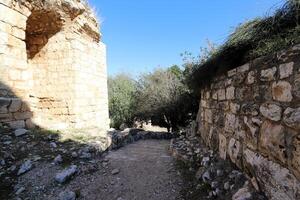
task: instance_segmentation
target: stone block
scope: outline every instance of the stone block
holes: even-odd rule
[[[260,129],[259,125],[253,122],[252,119],[247,118],[249,117],[244,117],[244,120],[243,120],[246,127],[246,138],[245,142],[250,149],[256,150],[258,147],[258,143],[259,127]]]
[[[287,108],[284,112],[283,117],[283,121],[285,124],[286,125],[296,130],[300,131],[300,107],[296,108]]]
[[[250,64],[248,63],[246,64],[245,64],[237,68],[237,72],[239,73],[243,73],[249,71],[250,67]]]
[[[20,120],[18,121],[14,121],[8,122],[9,126],[14,129],[25,128],[25,121],[24,120]]]
[[[233,87],[228,87],[226,90],[226,99],[231,100],[235,98],[235,87],[231,86]]]
[[[255,152],[248,149],[245,149],[243,153],[245,167],[250,170],[252,174],[256,177],[266,194],[269,199],[280,200],[296,200],[300,195],[300,183],[294,175],[287,169],[274,162],[267,159]]]
[[[274,100],[282,102],[291,102],[293,98],[292,96],[292,92],[291,91],[292,87],[290,83],[285,81],[279,81],[272,84],[272,95]]]
[[[227,151],[230,158],[232,162],[236,164],[237,166],[241,167],[242,163],[242,144],[237,140],[233,138],[231,138],[228,145],[228,151]]]
[[[13,115],[16,120],[24,120],[29,119],[33,116],[32,112],[16,112],[18,113],[14,113]]]
[[[288,78],[289,76],[293,74],[293,70],[294,62],[290,62],[290,63],[281,64],[279,67],[279,71],[280,79]]]
[[[256,74],[256,71],[250,71],[247,76],[246,83],[246,84],[250,84],[248,85],[255,83],[256,77],[255,78]]]
[[[226,114],[225,121],[225,126],[224,128],[226,132],[232,133],[236,130],[238,121],[238,118],[236,118],[236,115],[232,114],[228,114],[230,113]]]
[[[271,81],[275,79],[275,76],[277,69],[276,67],[271,67],[273,68],[266,69],[261,71],[261,73],[260,80],[263,81]]]
[[[6,98],[0,97],[0,114],[3,114],[8,113],[8,108],[11,102],[11,99],[10,98]]]
[[[22,104],[22,100],[18,98],[13,98],[12,100],[11,98],[11,103],[9,107],[9,112],[16,112],[21,110]]]
[[[265,103],[260,106],[260,111],[261,113],[264,117],[273,121],[280,121],[281,119],[282,112],[282,108],[279,106],[275,104]]]
[[[270,121],[265,121],[262,125],[260,132],[260,137],[259,146],[261,150],[261,151],[270,156],[281,161],[282,163],[286,163],[287,153],[285,137],[285,131],[283,126],[279,124],[276,124]]]
[[[295,75],[295,81],[294,79],[292,90],[293,96],[299,100],[300,100],[300,73]]]
[[[222,134],[219,134],[219,153],[221,158],[225,160],[227,156],[226,157],[227,153],[227,141],[226,137]]]

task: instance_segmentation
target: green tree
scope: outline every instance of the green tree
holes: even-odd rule
[[[109,110],[111,122],[111,127],[118,128],[119,128],[122,123],[124,123],[128,125],[131,125],[133,121],[134,113],[134,109],[136,88],[136,81],[132,79],[129,75],[123,74],[118,74],[118,75],[111,77],[108,78],[108,84],[109,106]]]

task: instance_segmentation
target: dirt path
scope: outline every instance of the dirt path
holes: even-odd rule
[[[64,193],[69,191],[77,193],[77,199],[96,200],[163,200],[182,199],[180,196],[182,182],[180,173],[177,171],[175,161],[169,154],[168,149],[170,142],[169,140],[143,140],[130,144],[118,150],[110,152],[104,157],[98,157],[87,160],[82,160],[78,163],[74,162],[67,164],[77,164],[79,173],[73,177],[70,181],[61,185],[54,181],[54,176],[66,166],[54,165],[48,162],[40,163],[33,169],[19,178],[18,185],[26,189],[18,196],[24,199],[58,199],[60,193]]]

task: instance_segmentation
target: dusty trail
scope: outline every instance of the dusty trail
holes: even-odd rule
[[[130,144],[118,150],[110,152],[104,157],[102,156],[87,160],[82,160],[79,162],[72,163],[78,166],[79,173],[74,176],[70,181],[60,185],[54,181],[55,174],[64,167],[55,165],[48,162],[40,163],[33,169],[19,178],[18,183],[26,189],[20,196],[24,199],[59,199],[59,194],[70,191],[78,194],[76,199],[97,200],[172,200],[183,199],[180,195],[182,188],[183,182],[180,174],[176,167],[176,162],[174,158],[169,155],[168,148],[171,142],[168,140],[143,140]]]

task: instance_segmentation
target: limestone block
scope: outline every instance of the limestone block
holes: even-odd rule
[[[242,161],[242,144],[237,140],[233,138],[231,138],[229,142],[228,149],[228,154],[232,162],[236,164],[237,166],[241,167]]]
[[[226,132],[232,133],[236,130],[238,122],[238,118],[235,118],[237,117],[233,114],[227,113],[229,114],[226,114],[225,122],[225,126],[224,128]]]
[[[241,109],[241,113],[247,115],[257,116],[259,113],[259,106],[255,103],[248,102],[250,103],[246,103],[242,104]]]
[[[225,89],[219,89],[218,92],[218,100],[222,100],[221,101],[226,99],[225,93]]]
[[[25,128],[25,121],[23,120],[17,120],[19,121],[14,121],[8,122],[9,126],[14,129]]]
[[[285,81],[279,81],[272,84],[272,91],[273,99],[282,102],[291,102],[293,98],[292,95],[291,90],[292,88],[290,83]]]
[[[227,73],[229,77],[231,77],[235,75],[236,75],[237,71],[237,69],[233,69],[227,72]]]
[[[265,103],[260,106],[260,111],[262,115],[268,119],[272,120],[273,121],[279,121],[281,118],[282,108],[279,106],[275,104]]]
[[[0,113],[0,122],[8,122],[13,120],[12,115],[11,113],[7,113],[3,114]]]
[[[13,98],[12,100],[11,98],[11,103],[9,107],[9,112],[16,112],[20,110],[21,110],[22,104],[22,100],[18,98]]]
[[[29,119],[33,116],[32,113],[33,112],[16,112],[18,113],[14,113],[13,115],[16,120],[24,120]]]
[[[239,73],[243,73],[249,71],[250,67],[250,64],[248,63],[246,64],[245,64],[237,68],[237,72]]]
[[[221,158],[225,160],[226,159],[227,151],[227,141],[226,137],[222,134],[219,134],[219,153]]]
[[[8,106],[10,105],[11,101],[11,99],[7,98],[0,97],[0,113],[3,114],[8,113]]]
[[[247,129],[246,134],[246,139],[245,141],[248,147],[255,150],[257,149],[258,141],[259,125],[255,123],[250,119],[248,117],[244,117],[244,124],[245,124]]]
[[[284,128],[282,125],[273,123],[269,121],[265,121],[262,125],[260,132],[260,138],[259,145],[262,151],[268,155],[270,155],[275,158],[279,160],[283,163],[286,163],[286,150],[285,133]]]
[[[277,68],[275,67],[271,67],[273,68],[266,69],[261,71],[261,73],[260,80],[263,81],[270,81],[275,79],[275,75],[277,71]]]
[[[300,73],[298,74],[297,75],[296,73],[295,78],[292,89],[293,96],[299,99],[300,99]]]
[[[279,67],[279,71],[280,79],[288,78],[291,74],[292,76],[293,70],[294,62],[290,62],[290,63],[281,64]]]
[[[284,111],[283,122],[288,126],[294,129],[299,130],[300,130],[300,107],[294,109],[292,108],[288,108]]]
[[[292,167],[295,174],[298,178],[300,181],[300,137],[298,134],[298,136],[294,138],[293,145],[294,148],[292,152],[292,158],[290,162],[291,162]]]
[[[247,76],[246,83],[247,84],[253,84],[255,81],[256,71],[250,71]]]
[[[265,191],[268,198],[274,200],[295,200],[299,199],[300,193],[300,183],[294,175],[287,169],[263,157],[259,154],[248,149],[245,149],[244,152],[245,163],[248,167],[246,168],[252,169],[253,176],[254,174],[258,181]]]
[[[232,103],[232,101],[229,106],[230,106],[230,110],[233,114],[237,114],[240,108],[240,105],[236,103]]]
[[[226,90],[226,99],[231,100],[235,98],[235,87],[231,86],[232,87],[228,87]]]

